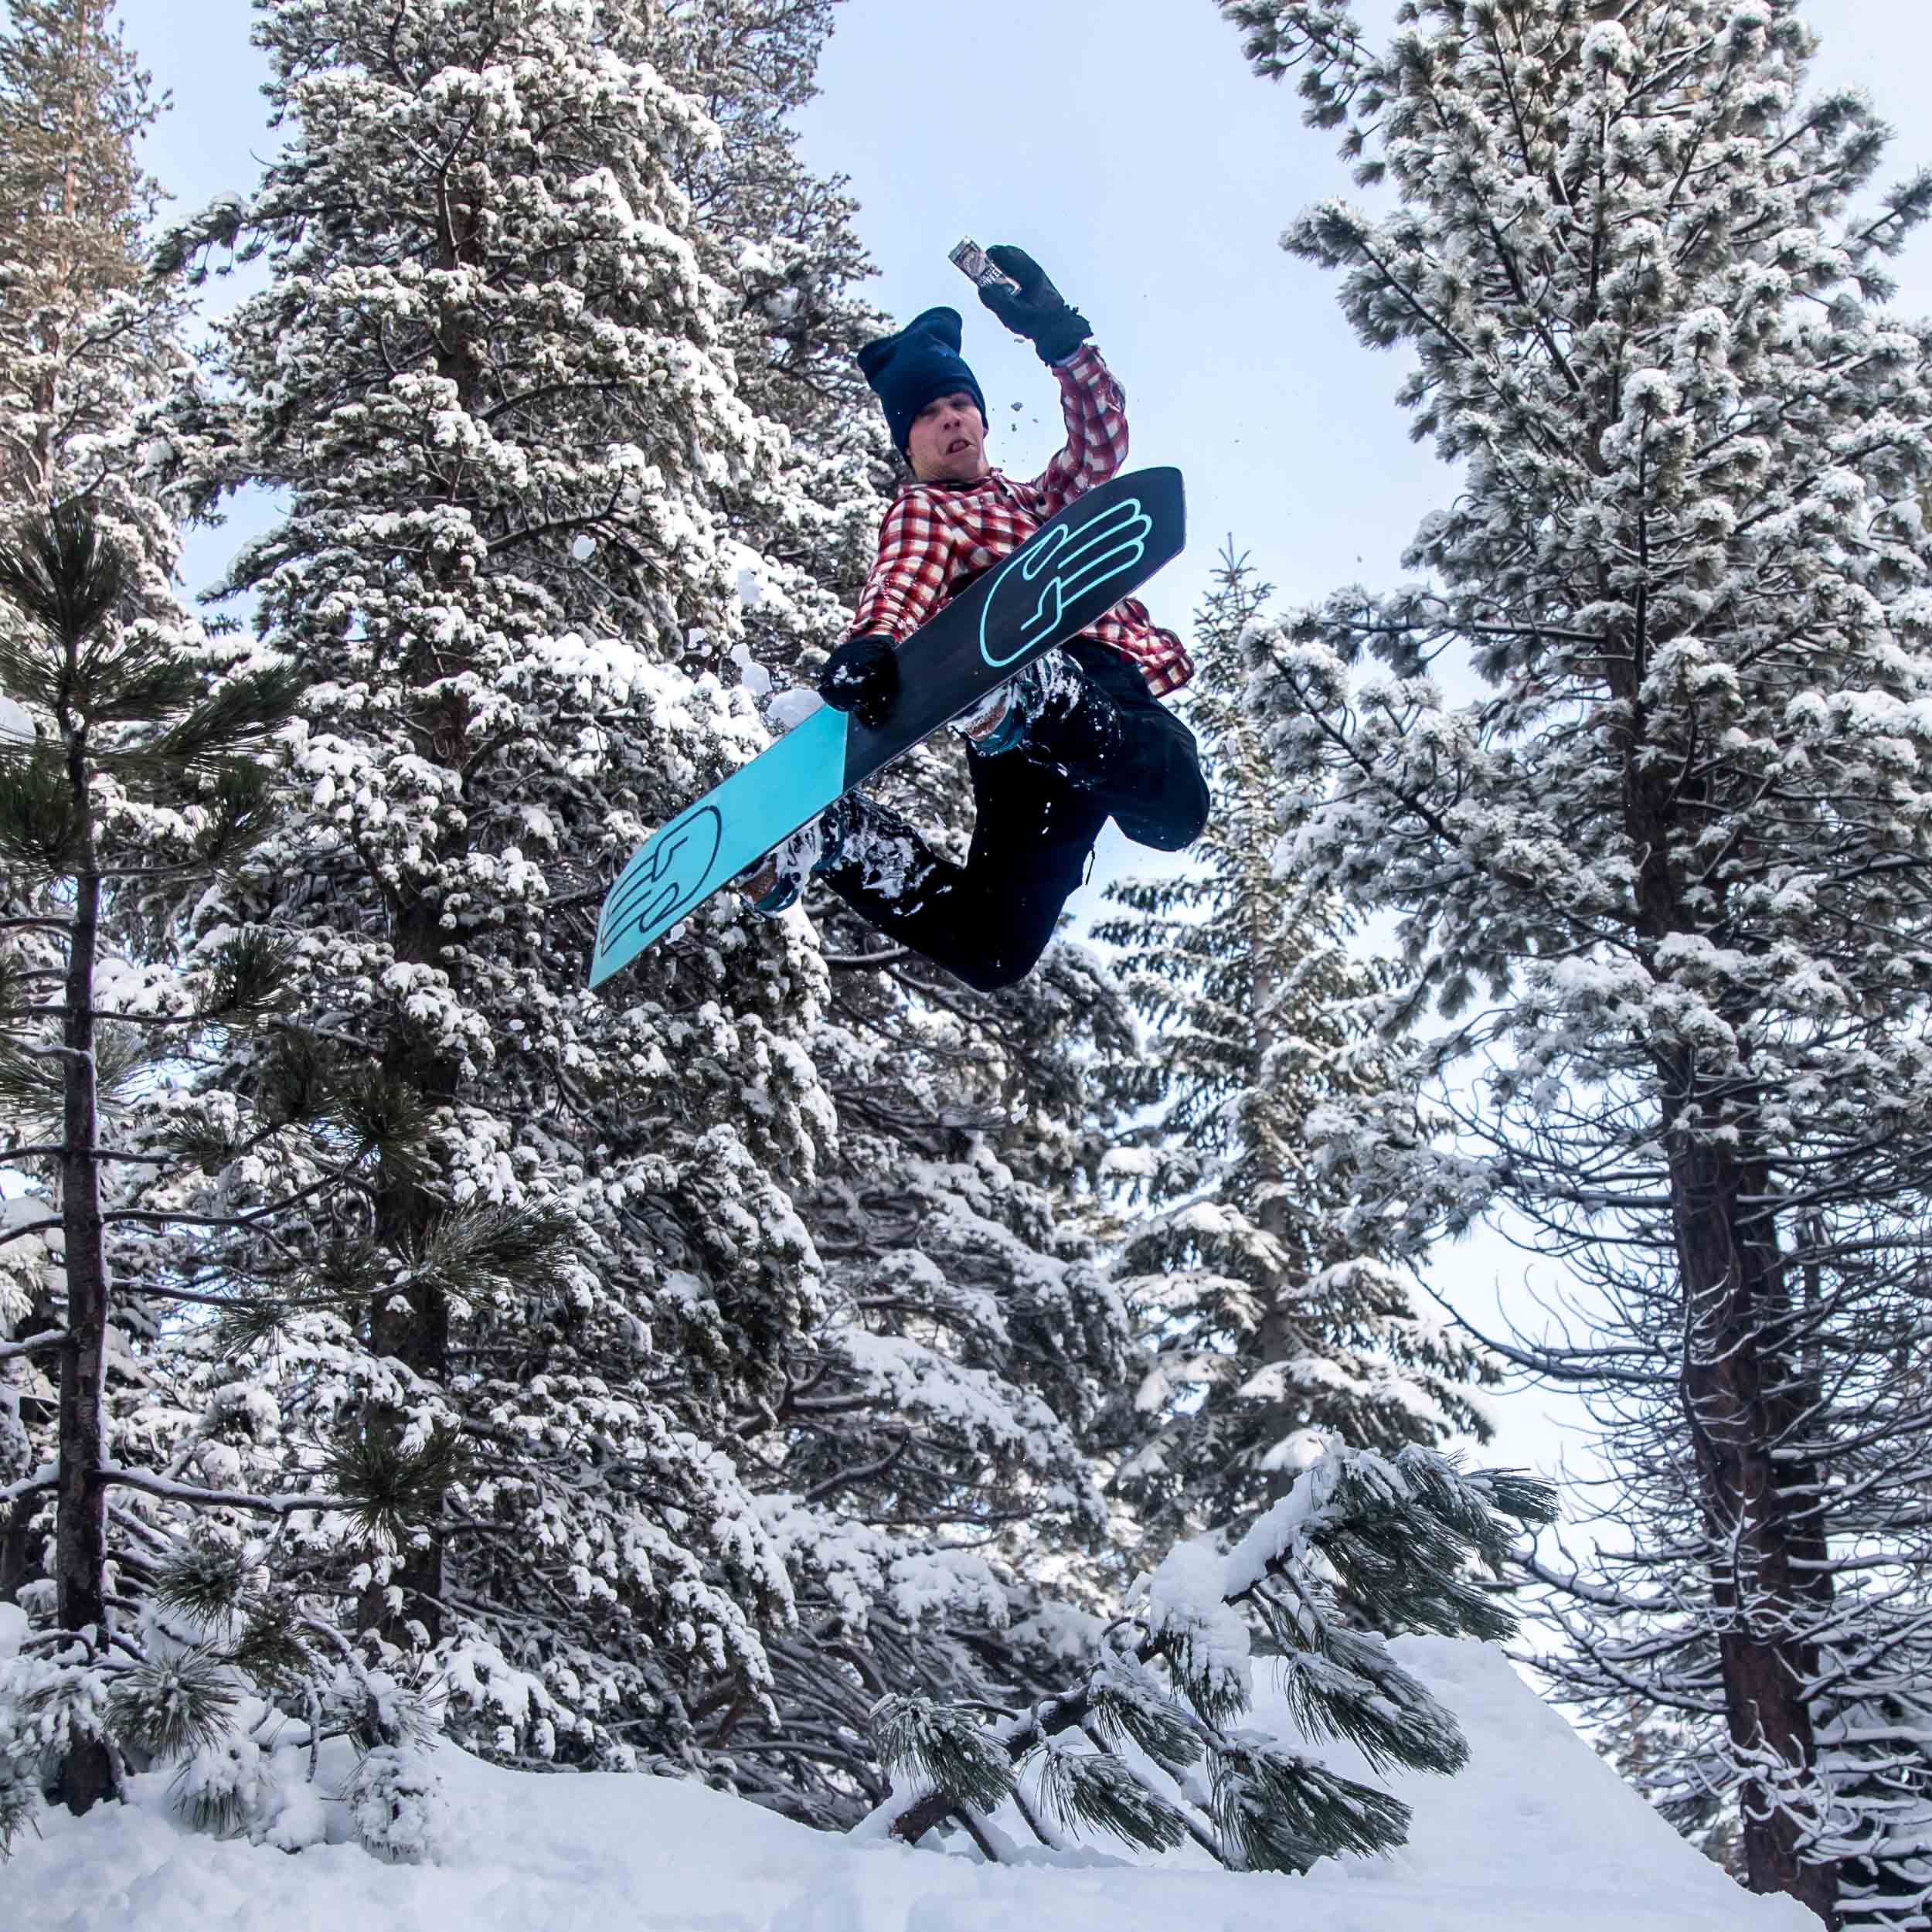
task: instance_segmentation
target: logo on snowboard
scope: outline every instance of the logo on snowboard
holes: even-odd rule
[[[1083,524],[1049,529],[1037,543],[1022,549],[996,577],[979,615],[979,646],[983,661],[996,669],[1015,661],[1060,628],[1066,611],[1115,578],[1138,570],[1154,527],[1137,497],[1125,498]],[[995,615],[1008,605],[1024,600],[1027,587],[1037,585],[1031,613],[1013,626]],[[997,651],[989,641],[989,632],[1014,638],[1010,648]],[[1090,616],[1097,618],[1116,600],[1094,606]],[[1015,570],[1019,574],[1013,591],[1002,599]]]
[[[705,804],[661,833],[634,862],[634,869],[618,881],[606,903],[596,950],[600,960],[630,930],[647,930],[670,920],[682,908],[705,897],[709,889],[709,875],[723,840],[723,820],[716,806]]]

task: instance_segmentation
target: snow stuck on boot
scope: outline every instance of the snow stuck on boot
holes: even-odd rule
[[[954,726],[966,734],[981,757],[998,756],[1026,745],[1030,726],[1043,718],[1058,720],[1071,715],[1086,692],[1087,679],[1078,662],[1064,650],[1056,648],[1043,654],[1012,679],[995,691],[977,711],[954,719]]]

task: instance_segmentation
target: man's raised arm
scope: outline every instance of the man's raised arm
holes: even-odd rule
[[[1054,515],[1080,495],[1117,473],[1126,457],[1128,444],[1124,393],[1089,340],[1093,329],[1085,317],[1070,305],[1031,257],[1019,248],[1002,244],[986,250],[987,257],[1015,286],[990,284],[980,288],[980,300],[1008,327],[1030,341],[1060,384],[1068,441],[1030,486],[1043,497],[1042,518]]]
[[[1061,388],[1068,440],[1032,485],[1043,495],[1043,517],[1054,515],[1076,498],[1115,474],[1124,464],[1130,446],[1123,389],[1105,365],[1097,349],[1090,342],[1081,345],[1069,359],[1053,366]]]

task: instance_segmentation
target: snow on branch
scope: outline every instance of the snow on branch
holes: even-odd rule
[[[1497,1638],[1514,1629],[1514,1618],[1466,1574],[1472,1559],[1499,1568],[1522,1529],[1552,1519],[1551,1485],[1510,1471],[1464,1473],[1441,1454],[1413,1446],[1386,1458],[1329,1440],[1316,1459],[1230,1548],[1209,1537],[1180,1543],[1131,1593],[1128,1614],[1110,1628],[1081,1679],[1065,1692],[1022,1709],[1002,1711],[901,1696],[882,1700],[873,1719],[882,1757],[917,1774],[917,1784],[875,1811],[860,1831],[913,1843],[952,1816],[989,1813],[1009,1800],[1038,1829],[1026,1779],[1061,1819],[1094,1823],[1131,1843],[1155,1849],[1193,1835],[1234,1869],[1300,1870],[1336,1851],[1387,1849],[1403,1842],[1407,1811],[1386,1794],[1230,1727],[1250,1701],[1250,1618],[1272,1639],[1292,1707],[1311,1735],[1348,1738],[1375,1765],[1453,1771],[1467,1753],[1452,1717],[1391,1658],[1382,1639],[1350,1628],[1337,1612],[1343,1596],[1393,1629]],[[1209,1768],[1205,1824],[1189,1798],[1203,1791],[1192,1767]],[[1069,1750],[1053,1742],[1071,1733],[1087,1741]],[[1118,1757],[1107,1740],[1132,1747]]]

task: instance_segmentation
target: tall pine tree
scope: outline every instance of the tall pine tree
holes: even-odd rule
[[[1926,1345],[1923,1202],[1932,1151],[1923,1006],[1932,979],[1932,556],[1922,506],[1932,464],[1932,330],[1889,314],[1886,260],[1932,209],[1932,173],[1862,208],[1886,133],[1862,97],[1805,90],[1813,41],[1794,0],[1417,1],[1384,50],[1371,47],[1344,0],[1223,0],[1260,73],[1300,72],[1305,108],[1394,199],[1380,218],[1338,201],[1301,216],[1287,244],[1339,277],[1344,308],[1366,343],[1413,352],[1402,400],[1462,481],[1410,550],[1423,586],[1379,597],[1353,587],[1250,641],[1269,752],[1318,801],[1296,851],[1311,879],[1395,920],[1406,974],[1387,1010],[1454,1108],[1454,1133],[1406,1145],[1360,1134],[1393,1209],[1413,1223],[1504,1200],[1599,1291],[1570,1346],[1520,1346],[1523,1360],[1591,1390],[1611,1431],[1610,1521],[1587,1573],[1546,1572],[1571,1599],[1572,1684],[1585,1696],[1675,1709],[1692,1762],[1736,1807],[1748,1883],[1794,1895],[1827,1920],[1909,1923],[1924,1896],[1926,1512],[1932,1424],[1912,1366]],[[1483,688],[1452,702],[1434,668],[1458,655]]]
[[[716,139],[712,124],[651,63],[664,22],[630,0],[465,0],[419,13],[359,0],[279,0],[258,23],[286,146],[253,196],[186,224],[171,244],[182,259],[229,241],[267,259],[271,283],[223,326],[223,371],[238,400],[210,392],[182,413],[210,496],[250,483],[282,492],[287,513],[235,562],[228,588],[254,595],[264,641],[315,671],[293,750],[286,828],[226,889],[182,910],[199,947],[240,920],[274,927],[298,960],[291,1002],[322,1061],[379,1078],[431,1151],[382,1164],[366,1234],[413,1260],[383,1293],[333,1306],[286,1308],[276,1337],[225,1366],[274,1416],[264,1451],[349,1414],[372,1460],[453,1444],[429,1528],[343,1578],[337,1614],[372,1656],[440,1671],[459,1733],[512,1760],[611,1764],[686,1761],[692,1706],[713,1680],[770,1682],[761,1634],[789,1620],[790,1581],[732,1459],[737,1419],[770,1403],[818,1293],[815,1263],[787,1192],[811,1173],[832,1115],[803,1042],[824,985],[808,951],[719,900],[602,998],[583,986],[592,916],[604,883],[650,826],[763,742],[750,696],[714,676],[739,633],[743,553],[725,505],[780,487],[776,434],[739,398],[723,319],[726,292],[705,274],[676,168]],[[468,1213],[564,1233],[568,1267],[499,1270],[486,1294],[456,1284]],[[209,1072],[203,1099],[247,1096],[264,1072],[240,1057]]]
[[[1308,890],[1281,861],[1301,802],[1283,787],[1243,699],[1242,637],[1270,594],[1230,546],[1197,621],[1199,670],[1185,702],[1214,789],[1214,812],[1185,870],[1118,883],[1095,937],[1120,951],[1122,982],[1147,1030],[1137,1052],[1109,1063],[1109,1087],[1130,1126],[1107,1157],[1105,1169],[1144,1209],[1124,1232],[1121,1260],[1152,1362],[1135,1398],[1152,1431],[1124,1461],[1117,1479],[1141,1522],[1168,1535],[1240,1522],[1286,1492],[1318,1432],[1383,1452],[1489,1432],[1472,1386],[1495,1376],[1495,1365],[1448,1326],[1361,1207],[1352,1165],[1324,1136],[1336,1100],[1402,1106],[1366,1019],[1388,974],[1355,955],[1349,927],[1330,895]]]
[[[9,1142],[29,1182],[0,1260],[0,1315],[12,1333],[0,1381],[7,1495],[0,1502],[0,1594],[44,1618],[32,1643],[85,1651],[56,1711],[87,1712],[112,1668],[144,1652],[134,1619],[108,1614],[109,1563],[138,1591],[141,1561],[107,1526],[109,1483],[151,1477],[157,1458],[134,1414],[165,1373],[155,1344],[166,1270],[155,1265],[145,1195],[174,1161],[137,1145],[140,1125],[117,1105],[175,1061],[196,999],[228,975],[218,951],[200,988],[168,993],[166,975],[141,963],[163,945],[145,919],[141,883],[158,869],[177,889],[236,849],[250,784],[239,741],[260,725],[231,683],[224,721],[203,714],[223,666],[175,595],[177,505],[165,486],[170,450],[157,421],[191,367],[178,339],[185,301],[178,285],[151,274],[142,233],[158,197],[134,151],[156,110],[105,0],[20,0],[0,34],[0,499],[9,532],[9,596],[0,602],[0,787],[9,832],[0,874],[0,968],[8,1044]],[[29,1770],[79,1808],[117,1785],[115,1750],[97,1724],[51,1720]],[[7,1756],[16,1772],[23,1733],[9,1726]]]
[[[358,1223],[357,1195],[380,1156],[406,1151],[379,1087],[290,1078],[261,1093],[246,1124],[185,1096],[184,1068],[253,1036],[270,1054],[287,1039],[278,1006],[288,956],[261,930],[232,930],[185,975],[139,968],[114,948],[113,931],[145,890],[206,882],[269,830],[277,733],[292,711],[299,679],[285,662],[222,674],[141,618],[132,573],[85,502],[69,502],[0,544],[0,592],[12,621],[0,651],[0,691],[35,724],[33,740],[0,745],[0,878],[29,911],[17,925],[59,947],[60,964],[0,972],[0,1087],[11,1131],[0,1157],[43,1184],[11,1214],[0,1277],[45,1318],[0,1352],[0,1365],[58,1356],[58,1391],[13,1386],[2,1474],[15,1511],[53,1503],[51,1531],[36,1560],[33,1518],[16,1523],[9,1593],[33,1620],[19,1654],[0,1670],[0,1852],[43,1790],[78,1812],[122,1790],[128,1770],[177,1764],[176,1795],[188,1809],[230,1821],[223,1775],[259,1723],[293,1723],[311,1746],[325,1720],[376,1750],[394,1750],[406,1699],[343,1670],[328,1631],[294,1593],[264,1594],[248,1526],[335,1515],[341,1523],[405,1532],[426,1458],[371,1466],[354,1440],[328,1447],[294,1488],[267,1494],[240,1486],[240,1454],[267,1420],[244,1403],[194,1401],[198,1338],[180,1321],[213,1304],[250,1321],[266,1294],[311,1300],[386,1288],[389,1272],[372,1252],[320,1282],[287,1258],[315,1226]]]

